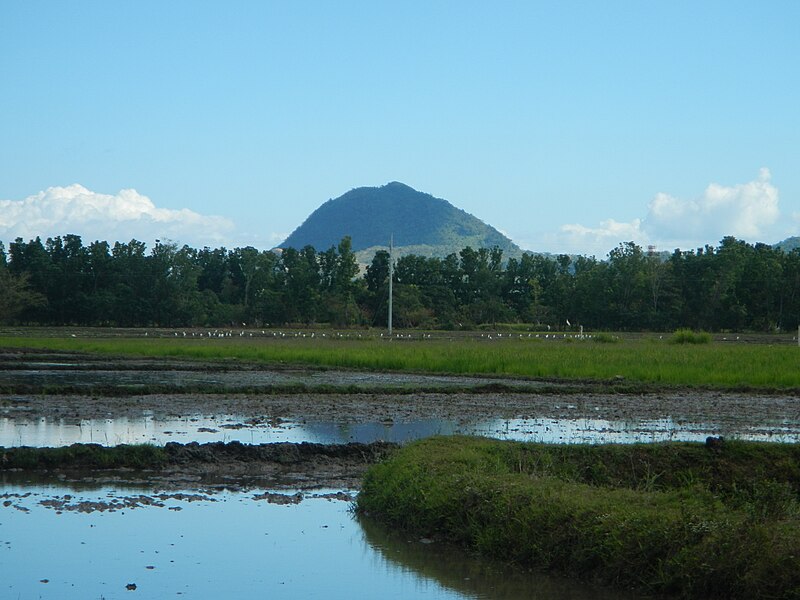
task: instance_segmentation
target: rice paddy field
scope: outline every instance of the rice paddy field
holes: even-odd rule
[[[399,332],[390,338],[380,331],[282,330],[150,330],[27,328],[0,330],[0,434],[7,433],[0,474],[82,479],[151,486],[173,480],[192,490],[214,484],[241,489],[275,486],[329,487],[352,494],[359,519],[446,556],[453,544],[486,566],[497,560],[517,573],[554,572],[573,582],[600,584],[613,597],[724,598],[800,598],[800,453],[800,349],[792,335],[625,334],[557,335],[541,332]],[[335,446],[379,443],[380,454],[334,464],[329,455]],[[529,598],[536,584],[525,583],[515,595],[467,593],[453,597]],[[320,455],[307,463],[286,462],[312,441]],[[254,460],[251,452],[270,453],[280,443],[281,460]],[[579,598],[568,588],[542,597]],[[9,506],[23,495],[8,487]],[[181,458],[167,461],[164,446]],[[228,461],[211,460],[212,450]],[[442,580],[454,579],[451,566]]]
[[[674,336],[568,336],[497,334],[476,334],[445,337],[414,333],[390,340],[377,333],[304,332],[246,331],[210,336],[211,332],[161,331],[148,335],[141,331],[123,332],[112,330],[30,330],[13,334],[0,332],[0,346],[7,348],[32,348],[126,356],[168,357],[209,361],[238,361],[305,365],[321,368],[348,368],[362,370],[460,374],[552,380],[614,381],[662,386],[698,386],[735,389],[800,389],[800,349],[786,336],[765,336],[744,341],[714,338],[705,343],[674,343]]]

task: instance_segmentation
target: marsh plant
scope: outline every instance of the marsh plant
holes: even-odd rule
[[[800,450],[792,445],[727,442],[722,444],[678,443],[639,445],[557,446],[462,437],[441,437],[410,444],[368,472],[356,506],[360,512],[422,536],[458,544],[485,555],[510,561],[526,568],[545,569],[644,592],[686,598],[800,598],[800,516],[798,509]]]
[[[677,329],[669,339],[670,343],[679,344],[709,344],[711,341],[711,335],[706,332],[696,332],[689,329]]]

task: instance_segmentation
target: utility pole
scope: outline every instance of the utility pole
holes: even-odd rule
[[[390,235],[389,260],[389,265],[388,310],[388,331],[389,339],[392,339],[393,301],[393,234]]]

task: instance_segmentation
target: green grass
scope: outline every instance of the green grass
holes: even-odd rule
[[[388,461],[370,468],[357,502],[357,511],[420,535],[460,544],[480,553],[528,567],[551,570],[612,585],[685,598],[800,598],[800,503],[798,496],[800,449],[795,446],[728,442],[718,451],[699,444],[669,444],[614,446],[552,446],[460,437],[432,438],[400,448]]]
[[[140,469],[161,467],[167,462],[167,454],[164,448],[151,445],[122,445],[111,447],[105,447],[95,444],[74,444],[66,447],[48,448],[18,447],[10,448],[0,447],[0,469],[56,469],[60,468],[83,469],[108,469],[127,468]]]
[[[408,371],[556,379],[586,379],[604,381],[622,377],[627,381],[672,386],[706,386],[726,388],[800,388],[800,349],[787,345],[705,343],[701,344],[671,344],[664,341],[643,339],[625,340],[612,344],[581,340],[570,343],[522,338],[395,341],[391,343],[381,339],[347,340],[296,339],[288,340],[260,339],[199,339],[141,338],[99,339],[27,337],[0,337],[0,348],[27,348],[85,352],[113,355],[141,356],[221,361],[249,361],[268,364],[301,364],[320,367],[394,371]]]
[[[689,329],[678,329],[669,339],[669,343],[682,344],[707,344],[711,342],[711,335],[706,332],[696,332]]]

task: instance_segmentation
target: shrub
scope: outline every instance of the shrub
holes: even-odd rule
[[[706,344],[711,342],[711,335],[706,332],[695,332],[689,329],[678,329],[669,339],[669,343],[682,344]]]

